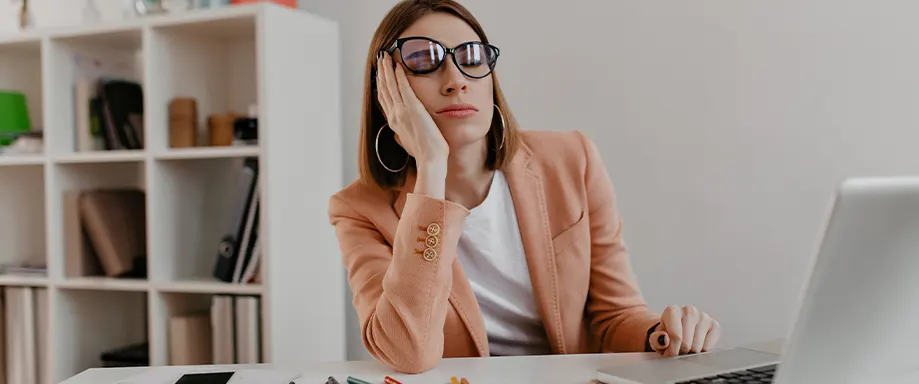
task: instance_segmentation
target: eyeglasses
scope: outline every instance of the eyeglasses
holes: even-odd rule
[[[397,48],[406,69],[415,74],[426,74],[436,71],[446,60],[446,54],[452,54],[453,62],[462,73],[471,78],[483,78],[489,75],[494,69],[499,53],[499,49],[493,45],[481,42],[469,42],[463,43],[453,48],[447,48],[438,41],[425,37],[404,37],[396,40],[387,50],[391,55]]]

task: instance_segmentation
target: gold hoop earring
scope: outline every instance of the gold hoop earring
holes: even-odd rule
[[[504,148],[503,147],[505,143],[506,132],[506,128],[505,121],[503,113],[499,107],[495,103],[494,107],[498,112],[499,116],[501,120],[502,133],[501,136],[501,141],[499,145],[495,151],[499,151]]]
[[[389,127],[387,122],[379,129],[376,135],[375,144],[375,150],[378,161],[384,168],[390,172],[395,173],[399,172],[405,169],[408,164],[410,160],[410,156],[407,156],[405,164],[400,168],[395,170],[388,167],[382,160],[380,155],[379,146],[379,142],[380,134],[384,128]]]

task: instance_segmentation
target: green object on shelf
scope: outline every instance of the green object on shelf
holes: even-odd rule
[[[15,140],[10,134],[28,133],[32,128],[28,112],[28,108],[25,96],[21,92],[5,91],[0,91],[0,146],[7,146]]]

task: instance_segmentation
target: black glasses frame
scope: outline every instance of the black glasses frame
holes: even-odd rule
[[[462,43],[453,48],[448,48],[438,41],[427,37],[419,36],[410,36],[397,39],[385,50],[392,56],[397,48],[400,53],[400,60],[406,61],[402,55],[402,47],[407,41],[414,40],[425,40],[437,45],[444,50],[445,54],[451,56],[453,63],[465,76],[476,79],[480,79],[489,76],[493,71],[496,66],[497,60],[500,55],[500,49],[494,45],[478,41],[471,41]],[[455,52],[463,47],[474,44],[485,45],[494,51],[494,59],[488,63],[489,71],[485,75],[479,76],[473,76],[467,73],[457,62]],[[405,66],[406,69],[415,74],[423,75],[437,71],[447,60],[443,59],[434,68],[422,71],[416,70]]]

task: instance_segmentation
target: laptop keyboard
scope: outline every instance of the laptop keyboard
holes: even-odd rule
[[[771,365],[726,373],[703,378],[690,380],[679,382],[676,384],[765,384],[772,383],[773,378],[778,364]]]

